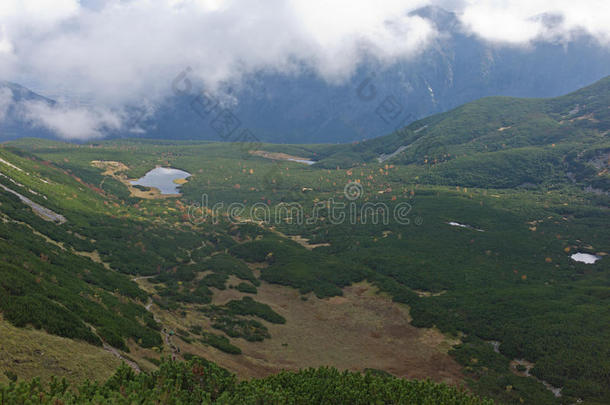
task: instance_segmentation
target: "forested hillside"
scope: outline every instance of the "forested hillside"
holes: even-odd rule
[[[428,169],[418,172],[423,183],[499,188],[558,183],[574,183],[608,192],[610,188],[608,162],[610,150],[609,132],[610,76],[588,87],[567,95],[551,99],[523,99],[503,97],[486,98],[464,105],[446,113],[435,115],[415,122],[389,135],[355,145],[345,146],[339,151],[332,151],[330,156],[322,158],[319,164],[328,167],[349,167],[360,163],[380,160],[387,163],[409,165]]]

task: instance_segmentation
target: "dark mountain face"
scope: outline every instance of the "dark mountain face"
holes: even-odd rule
[[[54,134],[50,131],[43,128],[32,126],[28,120],[23,115],[18,103],[30,101],[41,101],[53,105],[55,102],[15,83],[0,81],[0,141],[10,140],[25,137],[32,137],[53,138]]]
[[[231,92],[237,103],[231,110],[243,127],[250,129],[261,141],[295,143],[348,142],[371,138],[389,133],[417,119],[436,113],[446,111],[464,103],[486,96],[499,95],[523,97],[551,97],[568,93],[591,83],[610,73],[610,52],[600,46],[590,37],[582,36],[567,44],[537,43],[528,48],[494,46],[475,37],[463,34],[455,15],[436,8],[427,8],[417,12],[434,20],[442,35],[432,46],[415,58],[388,66],[382,66],[374,62],[361,66],[351,80],[341,85],[328,84],[310,72],[295,77],[273,74],[257,74],[250,76],[240,90]],[[189,105],[190,100],[176,98],[160,109],[144,136],[221,140],[220,136],[209,124],[213,117],[202,119]]]

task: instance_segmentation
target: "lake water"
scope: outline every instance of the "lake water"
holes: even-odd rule
[[[312,165],[316,163],[316,161],[314,161],[303,159],[288,158],[287,160],[299,163],[307,164],[308,165]]]
[[[137,180],[131,181],[131,185],[138,185],[148,187],[153,187],[159,189],[161,194],[178,194],[180,185],[176,184],[173,180],[185,179],[191,176],[191,174],[185,171],[177,169],[164,167],[158,167],[148,172],[141,178]]]
[[[597,261],[601,259],[599,256],[586,253],[576,253],[569,256],[575,261],[584,263],[589,264],[593,264]]]
[[[451,221],[447,223],[448,225],[458,227],[470,229],[475,230],[480,232],[484,232],[484,230],[476,228],[470,225],[464,224],[459,223],[454,221]]]

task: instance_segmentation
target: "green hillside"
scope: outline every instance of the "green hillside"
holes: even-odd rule
[[[2,260],[0,268],[0,309],[5,319],[18,326],[31,325],[57,335],[79,339],[98,345],[105,341],[116,347],[125,348],[124,339],[131,338],[150,348],[161,344],[158,326],[141,304],[146,301],[146,295],[125,275],[112,271],[86,257],[97,248],[95,241],[104,233],[98,225],[102,214],[103,199],[83,183],[42,162],[30,160],[0,149],[0,157],[13,166],[3,165],[0,184],[6,187],[0,195],[2,222],[0,226],[0,249]],[[62,224],[53,223],[36,215],[15,195],[6,191],[6,189],[25,195],[48,209],[63,213],[67,221]],[[102,232],[94,237],[85,229],[91,226]],[[111,232],[119,232],[118,227]]]
[[[321,160],[320,164],[326,167],[348,167],[385,158],[387,163],[411,165],[424,169],[422,181],[427,183],[498,188],[556,182],[573,182],[605,191],[610,190],[608,163],[610,151],[609,130],[610,76],[588,87],[562,97],[550,99],[523,99],[504,97],[490,97],[466,104],[451,111],[417,121],[391,134],[358,144],[344,147]]]

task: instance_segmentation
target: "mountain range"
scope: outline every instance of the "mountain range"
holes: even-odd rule
[[[279,143],[342,143],[370,139],[390,133],[418,119],[454,108],[464,103],[488,96],[541,97],[558,96],[588,85],[610,73],[610,51],[585,34],[575,34],[571,41],[564,43],[535,42],[526,47],[493,44],[466,33],[455,14],[436,7],[426,7],[415,12],[433,22],[441,35],[421,53],[409,59],[386,64],[370,60],[359,67],[351,78],[342,83],[329,83],[304,67],[300,72],[291,75],[269,72],[258,72],[247,75],[239,85],[226,85],[221,89],[220,104],[260,141]],[[129,119],[121,130],[108,133],[111,137],[137,136],[146,138],[224,140],[207,117],[202,118],[195,107],[197,94],[176,94],[153,106],[154,113]],[[5,122],[0,123],[0,140],[13,139],[20,136],[52,136],[51,132],[39,127],[34,128],[16,111],[8,109]],[[17,85],[4,83],[1,87],[12,89],[24,99],[34,99],[42,97]],[[168,90],[172,85],[172,80],[168,78]]]

